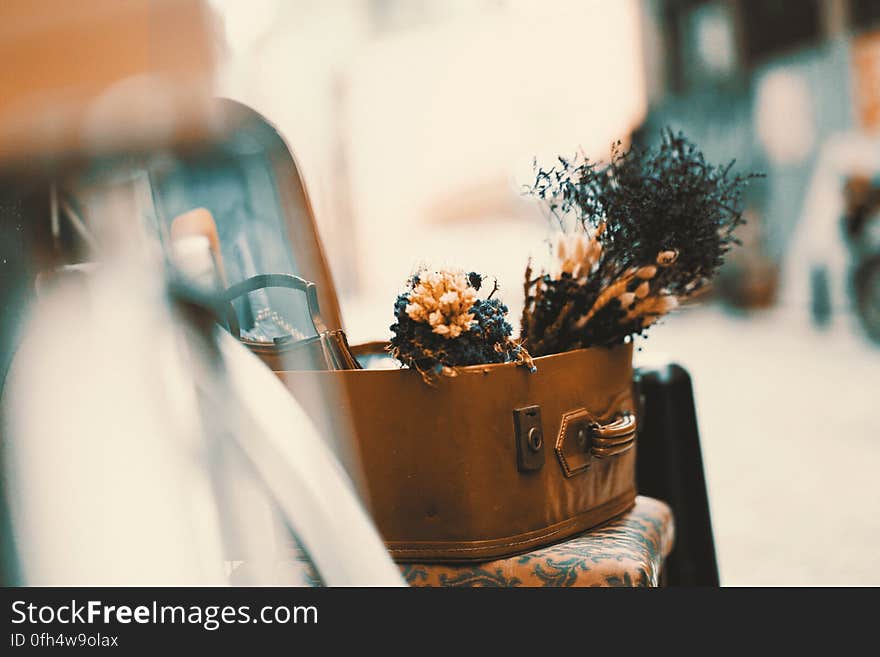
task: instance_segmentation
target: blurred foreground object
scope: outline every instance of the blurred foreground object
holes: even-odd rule
[[[205,131],[214,67],[214,37],[208,9],[201,0],[79,0],[75,2],[35,2],[31,0],[4,0],[0,9],[0,109],[0,163],[84,152],[112,151],[121,145],[154,148],[160,143],[194,139]]]
[[[237,495],[263,491],[301,542],[327,585],[391,585],[401,581],[343,469],[303,412],[269,370],[221,330],[189,316],[185,308],[168,306],[156,277],[118,263],[95,274],[86,287],[56,288],[38,306],[7,382],[4,404],[4,475],[20,569],[18,584],[216,584],[225,582],[224,556],[229,554],[268,564],[278,541],[268,505],[242,505]],[[107,344],[106,334],[127,336],[125,340]],[[272,583],[265,572],[254,583]]]
[[[183,383],[187,375],[167,306],[160,301],[157,289],[144,289],[150,280],[117,271],[109,279],[106,271],[84,283],[57,285],[32,312],[20,347],[5,382],[3,398],[3,483],[12,518],[11,534],[20,567],[11,584],[219,584],[223,579],[218,510],[209,502],[208,447],[199,431],[193,390]],[[105,340],[108,335],[126,336],[124,340]]]
[[[236,132],[249,117],[247,108],[210,98],[214,40],[204,3],[193,0],[89,0],[79,3],[29,3],[13,0],[2,5],[0,52],[6,64],[0,74],[0,376],[2,387],[0,460],[2,569],[3,584],[228,584],[229,561],[244,559],[257,565],[240,584],[281,583],[271,568],[273,550],[295,535],[329,585],[399,585],[401,580],[334,449],[334,437],[319,433],[274,375],[215,323],[225,320],[226,308],[216,290],[227,277],[239,281],[265,257],[285,271],[315,273],[305,252],[261,251],[303,206],[283,167],[261,148],[260,134]],[[218,247],[232,233],[228,254]],[[219,208],[197,199],[217,200]]]

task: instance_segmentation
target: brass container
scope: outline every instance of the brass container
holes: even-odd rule
[[[536,358],[534,374],[512,363],[457,368],[455,377],[441,377],[434,386],[428,384],[413,370],[281,371],[276,373],[320,426],[324,421],[318,397],[302,391],[338,390],[351,426],[373,516],[390,551],[397,561],[457,561],[482,560],[524,552],[565,538],[602,523],[630,508],[635,498],[635,451],[636,419],[633,392],[632,345],[610,348],[592,348]]]

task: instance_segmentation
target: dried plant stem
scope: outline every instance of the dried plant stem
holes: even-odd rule
[[[553,324],[546,330],[542,339],[538,341],[535,347],[537,350],[542,351],[545,346],[547,341],[558,335],[561,329],[574,307],[574,302],[568,302],[563,307]]]
[[[574,330],[581,331],[595,316],[600,311],[613,299],[626,291],[627,284],[635,277],[636,273],[632,272],[624,275],[603,290],[597,298],[587,314],[578,319],[573,326]]]

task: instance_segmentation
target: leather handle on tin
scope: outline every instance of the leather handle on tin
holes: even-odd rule
[[[636,441],[636,415],[628,411],[617,414],[608,421],[598,421],[595,416],[584,408],[579,408],[563,414],[555,445],[555,452],[566,477],[571,477],[588,469],[593,458],[600,459],[612,457],[630,450]]]
[[[626,412],[621,414],[609,423],[592,423],[591,428],[592,437],[591,452],[592,456],[602,458],[616,455],[630,449],[634,443],[636,435],[637,425],[636,415],[632,413]]]

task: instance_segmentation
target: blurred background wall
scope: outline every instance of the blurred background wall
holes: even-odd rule
[[[457,265],[494,273],[511,290],[518,289],[527,256],[545,236],[546,226],[532,205],[520,197],[520,184],[528,182],[533,157],[547,160],[579,148],[596,157],[606,154],[613,138],[625,137],[644,119],[647,107],[640,35],[641,8],[636,1],[559,3],[553,12],[536,12],[534,3],[486,1],[419,2],[392,0],[287,3],[263,0],[257,9],[234,1],[218,3],[225,18],[230,57],[222,85],[229,94],[246,100],[275,120],[289,138],[305,170],[338,286],[351,311],[345,314],[349,330],[357,336],[384,334],[388,315],[368,312],[387,300],[420,262]]]

